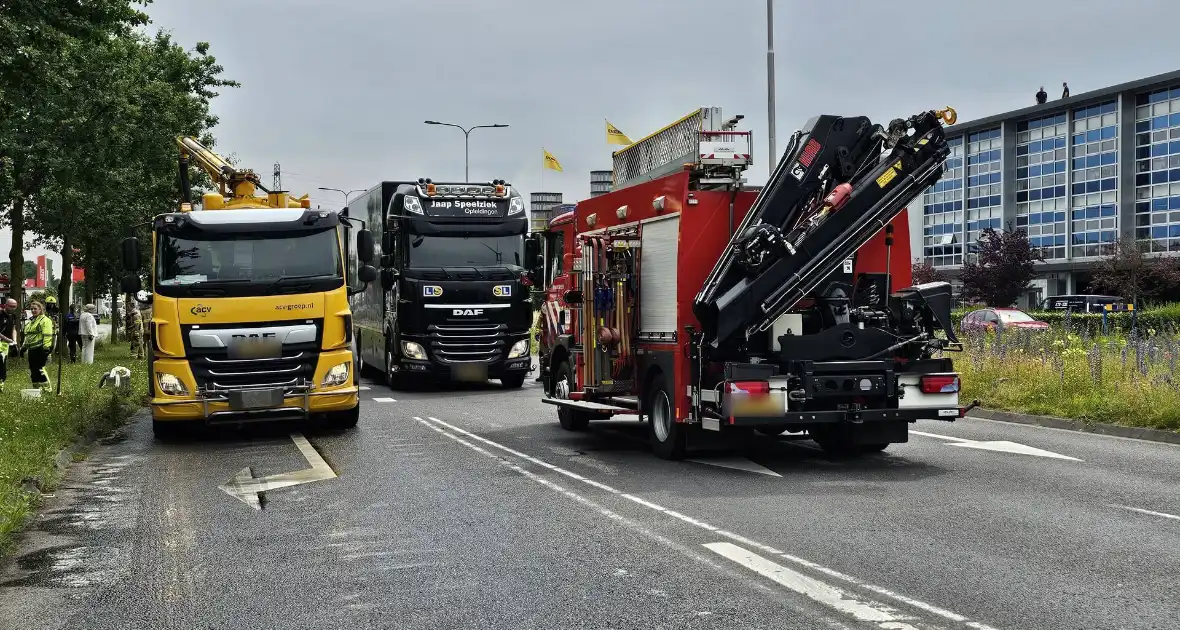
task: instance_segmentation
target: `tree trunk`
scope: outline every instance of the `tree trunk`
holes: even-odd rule
[[[112,288],[111,293],[110,318],[111,332],[110,339],[112,346],[118,342],[118,324],[119,317],[117,316],[118,298],[118,288]]]
[[[56,386],[56,394],[61,395],[61,378],[67,344],[65,325],[71,306],[72,268],[73,258],[73,248],[69,235],[65,233],[62,237],[62,249],[61,254],[62,262],[58,287],[59,318],[57,347],[58,359],[58,374]]]
[[[11,296],[23,308],[23,293],[24,275],[23,242],[24,230],[23,216],[25,201],[21,194],[16,195],[10,214],[10,223],[12,235],[12,242],[9,254],[10,261]]]

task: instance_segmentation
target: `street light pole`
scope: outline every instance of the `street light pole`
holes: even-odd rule
[[[480,128],[505,128],[510,125],[503,124],[477,125],[469,128],[465,128],[460,125],[430,120],[426,120],[424,123],[430,125],[435,125],[455,127],[463,132],[465,136],[465,182],[470,182],[469,169],[469,137],[472,130]]]
[[[339,192],[345,196],[345,207],[347,207],[349,202],[349,196],[354,193],[359,192],[365,192],[365,189],[354,189],[346,192],[346,191],[340,189],[327,187],[318,187],[319,190]]]
[[[777,163],[777,158],[775,132],[775,82],[773,36],[773,0],[767,0],[767,38],[768,105],[768,137],[770,156],[768,164],[769,172],[773,173]]]

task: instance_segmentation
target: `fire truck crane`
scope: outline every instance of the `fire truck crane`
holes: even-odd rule
[[[754,430],[771,436],[789,432],[809,437],[830,453],[870,453],[907,440],[909,424],[921,419],[954,421],[972,408],[959,405],[960,378],[944,352],[962,350],[951,325],[951,286],[943,281],[912,286],[906,205],[941,176],[949,152],[942,127],[957,121],[953,108],[927,111],[881,126],[864,117],[816,116],[792,135],[785,154],[760,192],[751,191],[741,176],[751,163],[751,132],[735,130],[739,117],[724,121],[719,107],[703,108],[614,154],[614,190],[578,204],[573,213],[551,221],[541,276],[549,279],[541,331],[546,402],[556,406],[560,423],[567,430],[583,430],[591,420],[636,413],[647,422],[653,451],[672,460],[716,433]]]

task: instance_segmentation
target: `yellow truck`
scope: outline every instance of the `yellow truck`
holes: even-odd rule
[[[193,138],[178,137],[182,200],[178,211],[157,216],[151,222],[149,289],[143,298],[140,245],[136,235],[124,239],[121,252],[126,272],[121,288],[151,306],[148,361],[153,429],[162,438],[185,426],[319,418],[341,427],[355,427],[360,411],[358,363],[349,295],[361,292],[378,276],[370,263],[374,255],[374,240],[362,221],[341,216],[336,212],[312,209],[306,196],[296,199],[284,191],[267,191],[254,171],[236,168]],[[190,159],[207,172],[220,190],[202,195],[200,208],[193,207],[189,171]],[[356,269],[356,277],[347,277],[349,268]]]

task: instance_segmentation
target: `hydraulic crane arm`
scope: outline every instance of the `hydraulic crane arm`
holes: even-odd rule
[[[892,121],[886,129],[864,117],[844,118],[825,114],[811,119],[803,130],[796,132],[787,151],[694,300],[694,311],[702,324],[705,342],[715,348],[765,331],[780,316],[809,295],[828,276],[893,219],[922,190],[938,181],[949,152],[941,125],[954,123],[957,115],[950,107]]]
[[[188,160],[195,160],[198,166],[207,173],[213,182],[217,183],[222,197],[232,195],[239,197],[253,196],[254,188],[269,193],[270,191],[262,185],[259,175],[250,169],[237,169],[222,157],[205,146],[193,137],[178,136],[175,141],[181,152],[181,180],[185,201],[191,203],[187,167]]]

